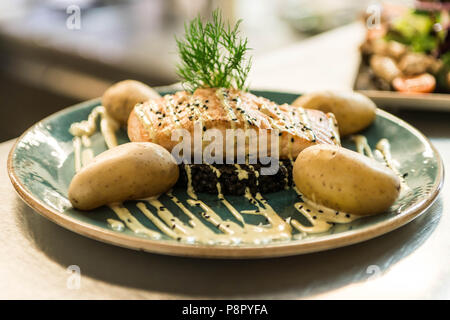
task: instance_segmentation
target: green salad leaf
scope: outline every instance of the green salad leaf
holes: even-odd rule
[[[447,68],[450,68],[450,51],[448,52],[447,52],[441,55],[441,59],[443,62],[446,67],[447,65]]]
[[[433,16],[429,12],[425,12],[416,10],[410,10],[393,21],[386,36],[386,40],[393,40],[404,44],[410,46],[413,51],[418,52],[423,52],[428,53],[438,48],[441,41],[445,38],[446,30],[434,31],[433,26],[441,22],[441,16],[439,12],[436,12]]]

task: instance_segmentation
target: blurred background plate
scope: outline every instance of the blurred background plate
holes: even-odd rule
[[[372,99],[377,105],[387,106],[394,108],[414,109],[428,111],[450,111],[450,94],[439,94],[435,93],[419,94],[407,94],[396,92],[373,90],[356,90]]]

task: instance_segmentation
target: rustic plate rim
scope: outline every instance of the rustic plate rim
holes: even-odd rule
[[[46,117],[33,125],[28,129],[16,140],[9,153],[7,163],[7,171],[14,188],[23,201],[41,215],[53,222],[71,231],[95,240],[121,247],[153,253],[178,256],[201,258],[239,259],[280,257],[328,250],[361,242],[380,236],[396,229],[408,223],[422,214],[433,204],[442,188],[444,177],[444,167],[439,153],[428,138],[415,128],[399,118],[378,108],[376,114],[393,121],[419,137],[432,149],[437,161],[438,170],[436,179],[429,196],[405,211],[397,215],[356,232],[345,232],[321,238],[316,238],[307,240],[275,243],[262,246],[250,245],[241,246],[207,245],[197,245],[135,237],[102,228],[66,215],[55,210],[30,193],[17,176],[13,164],[14,153],[18,144],[27,133],[43,122],[78,108],[100,102],[100,98],[95,98],[63,109]],[[283,93],[278,91],[263,90],[266,92]]]

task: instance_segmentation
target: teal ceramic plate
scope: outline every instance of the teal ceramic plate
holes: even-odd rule
[[[393,230],[407,223],[421,214],[432,204],[440,191],[443,179],[443,169],[441,160],[436,150],[422,134],[401,120],[379,109],[375,123],[363,132],[372,148],[382,138],[390,139],[393,158],[398,162],[400,173],[407,174],[406,180],[411,190],[397,200],[389,212],[371,217],[363,218],[347,224],[337,224],[327,232],[313,235],[304,235],[295,232],[291,240],[257,245],[203,245],[182,243],[163,235],[160,240],[154,240],[125,228],[119,231],[112,228],[106,219],[119,219],[107,206],[88,212],[84,212],[73,209],[67,199],[68,186],[74,174],[74,159],[72,137],[68,131],[71,123],[86,119],[91,110],[99,104],[99,100],[91,100],[61,111],[37,123],[22,135],[11,150],[8,162],[8,170],[12,183],[23,200],[34,209],[52,221],[70,230],[94,239],[124,247],[156,253],[196,257],[233,258],[250,258],[284,256],[319,251],[344,246],[373,238]],[[296,197],[292,189],[265,195],[271,206],[284,218],[293,217],[307,225],[308,221],[296,211],[293,205]],[[214,195],[200,194],[200,198],[210,206],[224,218],[234,219]],[[290,103],[298,96],[293,94],[262,91],[256,93],[279,103]],[[124,204],[144,226],[157,231],[153,223],[137,210],[134,202],[130,201]],[[251,209],[250,204],[243,196],[226,196],[232,205],[239,210]],[[100,133],[96,133],[92,138],[94,152],[97,154],[107,149]],[[187,207],[185,189],[177,189],[173,191]],[[257,224],[258,215],[245,215],[246,222]],[[121,131],[118,136],[120,144],[128,141],[126,131]],[[354,149],[353,142],[344,140],[343,146]],[[170,206],[168,199],[164,196],[160,199],[163,204]],[[178,212],[172,207],[174,213],[184,220],[182,212]]]

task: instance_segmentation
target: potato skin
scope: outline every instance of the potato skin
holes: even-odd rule
[[[400,179],[392,170],[375,160],[353,151],[340,147],[328,145],[316,145],[306,149],[300,153],[295,162],[293,170],[293,179],[298,189],[307,198],[333,209],[356,215],[371,215],[384,212],[391,206],[399,195],[400,187]]]
[[[317,109],[326,113],[330,112],[334,114],[338,123],[340,135],[343,136],[355,133],[362,130],[371,124],[376,119],[376,106],[372,100],[362,94],[354,92],[344,92],[320,91],[304,95],[296,99],[292,104],[294,106],[298,106],[309,109]]]
[[[113,85],[104,92],[102,99],[102,104],[110,115],[122,125],[125,126],[127,123],[129,115],[136,104],[144,102],[150,99],[155,99],[160,98],[160,95],[152,88],[141,82],[133,80],[124,80]]]
[[[177,182],[179,175],[179,171],[176,161],[168,151],[159,145],[148,142],[130,142],[108,150],[95,157],[91,163],[84,167],[75,175],[70,184],[68,194],[69,200],[75,208],[83,210],[90,210],[106,204],[128,200],[144,198],[157,195],[167,191]]]

